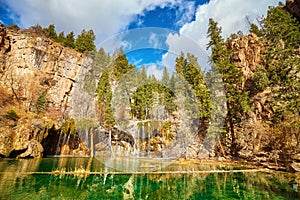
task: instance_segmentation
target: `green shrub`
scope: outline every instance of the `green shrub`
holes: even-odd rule
[[[42,91],[38,98],[36,102],[36,109],[37,113],[45,112],[46,108],[46,96],[47,92],[46,91]]]
[[[20,118],[19,117],[16,112],[12,109],[8,111],[7,112],[4,116],[5,118],[11,120],[16,121]]]
[[[7,26],[8,29],[19,30],[21,29],[17,26],[19,25],[13,24],[11,24]]]

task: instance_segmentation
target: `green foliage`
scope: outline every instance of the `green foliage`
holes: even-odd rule
[[[93,58],[93,61],[90,72],[85,78],[84,83],[84,87],[85,91],[89,92],[90,94],[94,94],[96,90],[97,86],[97,83],[100,77],[100,75],[109,64],[110,62],[110,55],[105,52],[103,48],[100,48],[99,51],[95,52],[92,54]]]
[[[208,45],[208,49],[210,47],[212,51],[211,55],[210,60],[212,64],[212,71],[216,71],[220,73],[225,89],[227,99],[228,113],[229,117],[236,121],[240,121],[242,116],[249,111],[249,103],[244,103],[249,101],[247,92],[242,90],[242,81],[241,79],[242,75],[240,70],[232,63],[230,58],[231,52],[227,48],[225,43],[221,36],[221,28],[218,27],[216,22],[211,19],[210,20],[208,34],[210,36],[210,40]]]
[[[169,84],[169,88],[171,91],[175,91],[175,87],[176,83],[175,79],[175,75],[176,74],[172,73]]]
[[[90,31],[83,30],[77,37],[77,38],[75,42],[75,49],[80,52],[83,53],[88,53],[96,50],[96,45],[95,47],[94,41],[96,38],[94,34],[93,30],[88,30]]]
[[[113,64],[113,78],[115,81],[119,81],[122,77],[125,74],[133,69],[135,67],[129,64],[127,59],[123,51],[124,50],[120,50],[114,57]]]
[[[73,32],[71,32],[67,34],[63,42],[64,45],[71,48],[75,48],[75,40],[74,38],[75,36]]]
[[[168,86],[169,84],[170,79],[169,74],[169,73],[166,67],[164,67],[163,71],[162,80],[163,81],[161,81],[163,85]]]
[[[236,155],[237,151],[236,146],[236,139],[237,135],[235,134],[234,127],[236,125],[242,120],[249,111],[250,107],[249,96],[247,92],[242,89],[242,75],[240,70],[232,63],[230,57],[232,52],[228,50],[226,44],[221,36],[221,28],[219,28],[217,22],[210,18],[209,22],[208,35],[210,38],[207,48],[211,48],[212,53],[210,57],[210,61],[212,64],[212,74],[218,72],[223,81],[223,83],[226,95],[227,113],[226,122],[230,130],[232,146],[231,145],[233,155]]]
[[[139,119],[148,119],[152,116],[150,116],[150,111],[154,103],[164,105],[164,106],[169,113],[171,113],[175,108],[173,102],[175,96],[173,92],[168,88],[157,82],[152,82],[152,81],[148,84],[143,85],[140,87],[138,87],[132,96],[133,102],[130,104],[133,115]]]
[[[249,32],[252,33],[253,33],[260,37],[263,36],[263,31],[260,29],[259,28],[257,25],[252,23],[250,26],[250,28]]]
[[[19,26],[15,24],[11,24],[6,27],[9,29],[16,30],[20,30]]]
[[[197,100],[197,103],[199,111],[199,117],[202,119],[207,119],[210,117],[211,111],[210,98],[210,94],[205,82],[204,78],[204,74],[203,74],[199,65],[197,59],[194,55],[188,54],[186,59],[183,53],[181,53],[180,57],[176,58],[176,64],[175,68],[177,73],[182,75],[192,88],[195,96]]]
[[[88,130],[92,128],[96,128],[98,127],[98,123],[96,119],[92,118],[85,117],[81,117],[79,118],[75,118],[74,122],[75,120],[76,130],[80,131],[78,130],[84,131]]]
[[[70,118],[69,118],[65,120],[62,126],[61,131],[62,133],[67,134],[75,134],[76,128],[75,122],[74,119]]]
[[[140,81],[146,81],[148,79],[146,71],[146,67],[144,66],[143,65],[140,73]]]
[[[113,115],[113,111],[111,106],[112,94],[110,82],[110,79],[108,70],[106,69],[100,78],[98,85],[97,90],[96,89],[98,99],[97,102],[99,118],[100,125],[106,128],[112,128],[115,124],[115,120]]]
[[[37,113],[40,113],[45,111],[46,109],[46,96],[47,92],[46,91],[42,91],[39,96],[37,100],[35,105]]]
[[[5,115],[4,116],[5,118],[11,120],[16,121],[20,118],[19,117],[15,111],[16,110],[10,109],[12,110],[7,111]]]
[[[253,76],[254,88],[253,87],[254,92],[261,92],[265,90],[270,84],[270,82],[268,78],[267,70],[263,67],[261,66],[257,66],[256,68]]]
[[[44,30],[44,31],[47,37],[48,37],[54,40],[55,42],[57,39],[57,34],[55,29],[55,25],[54,24],[50,24],[47,29],[46,27]]]
[[[279,41],[281,40],[285,41],[285,44],[286,48],[299,46],[300,42],[299,22],[291,14],[279,7],[271,7],[268,11],[267,17],[261,21],[263,34],[267,40],[274,44],[276,43],[280,46]]]
[[[272,87],[273,101],[273,108],[277,116],[280,113],[284,113],[289,110],[293,113],[298,113],[300,110],[300,104],[299,99],[300,95],[300,82],[299,77],[295,74],[299,74],[300,59],[297,56],[298,52],[297,49],[300,43],[300,26],[299,21],[286,11],[279,7],[271,7],[266,18],[261,21],[263,35],[265,40],[265,44],[266,50],[264,56],[265,63],[264,64]]]
[[[65,38],[64,32],[63,32],[59,33],[59,35],[57,37],[56,41],[62,44],[64,44]]]
[[[44,35],[53,40],[60,43],[65,46],[76,49],[78,51],[82,53],[88,53],[92,52],[96,50],[96,47],[94,43],[96,37],[93,31],[94,30],[85,31],[87,30],[82,30],[81,34],[79,34],[75,41],[75,37],[74,32],[70,32],[65,36],[64,32],[63,31],[61,32],[57,35],[54,24],[50,24],[47,28],[43,28],[39,25],[33,26],[30,29],[37,33],[37,34]],[[9,25],[8,28],[19,29],[16,25]]]

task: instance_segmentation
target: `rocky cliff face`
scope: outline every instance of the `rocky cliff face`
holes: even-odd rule
[[[79,113],[75,111],[80,109],[76,104],[78,97],[80,87],[78,83],[83,79],[84,74],[88,72],[92,60],[86,56],[52,41],[29,30],[15,31],[6,28],[0,23],[0,88],[2,92],[2,105],[0,105],[0,115],[2,116],[11,109],[16,110],[19,119],[7,119],[3,117],[0,120],[0,155],[4,156],[19,157],[41,157],[44,150],[42,143],[46,144],[50,137],[56,138],[62,125],[59,117]],[[38,113],[37,102],[42,93],[46,94],[43,104],[45,110],[48,116],[33,113]]]
[[[286,0],[286,4],[284,8],[285,9],[298,19],[300,22],[300,0]]]
[[[235,128],[235,132],[237,133],[236,144],[238,148],[238,157],[265,165],[270,167],[269,163],[282,163],[283,169],[292,170],[290,171],[300,170],[300,168],[295,167],[300,161],[300,153],[291,146],[296,146],[298,142],[292,130],[286,129],[284,134],[282,135],[276,132],[276,125],[273,124],[272,119],[275,109],[271,106],[275,106],[270,102],[274,102],[274,92],[278,86],[270,86],[260,92],[252,92],[254,84],[253,78],[258,66],[264,67],[264,53],[265,49],[261,38],[252,33],[237,39],[229,41],[228,48],[233,52],[231,58],[231,59],[242,72],[243,85],[243,89],[249,91],[251,110],[248,116],[243,119]],[[285,118],[295,118],[293,119],[284,119],[289,122],[279,122],[281,127],[285,123],[299,123],[299,116],[290,115]],[[299,56],[299,52],[297,49],[298,55],[293,56]],[[287,142],[290,146],[287,148]]]
[[[76,81],[77,76],[82,68],[88,68],[92,61],[85,56],[72,49],[64,47],[48,39],[25,30],[16,32],[5,28],[1,24],[0,31],[0,80],[3,86],[17,99],[22,99],[22,103],[30,109],[36,98],[43,90],[47,91],[47,99],[48,107],[56,111],[70,112],[72,108],[70,107],[72,99],[72,90]]]

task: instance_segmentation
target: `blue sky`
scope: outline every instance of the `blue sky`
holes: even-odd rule
[[[0,20],[6,25],[16,23],[22,28],[26,28],[32,25],[39,24],[46,27],[50,24],[55,24],[58,32],[62,31],[79,33],[83,29],[93,29],[96,35],[96,43],[98,47],[103,46],[106,50],[110,52],[121,47],[124,49],[130,62],[139,66],[144,65],[148,66],[148,73],[161,76],[163,66],[166,66],[171,72],[174,67],[174,61],[180,51],[189,52],[197,55],[201,66],[207,65],[207,54],[206,49],[207,39],[206,34],[207,30],[208,18],[214,18],[222,26],[223,36],[226,37],[240,29],[247,34],[248,26],[247,18],[254,23],[258,17],[265,15],[269,6],[278,6],[279,0],[175,0],[131,0],[127,1],[123,0],[51,0],[0,0]]]

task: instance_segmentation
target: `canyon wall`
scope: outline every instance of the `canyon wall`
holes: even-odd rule
[[[82,108],[77,104],[80,99],[81,82],[89,71],[89,67],[93,60],[87,56],[53,41],[30,30],[15,30],[6,28],[0,23],[0,89],[1,95],[0,115],[9,117],[1,117],[0,122],[0,155],[6,157],[10,156],[15,157],[41,157],[44,150],[42,143],[49,143],[50,137],[57,138],[60,130],[63,125],[62,117],[81,115],[78,111]],[[39,98],[44,98],[42,104],[43,114],[40,114],[38,104]],[[18,120],[12,118],[15,114]]]

